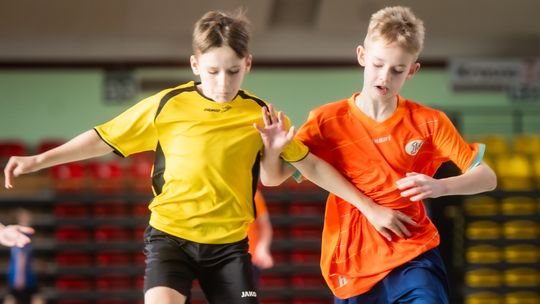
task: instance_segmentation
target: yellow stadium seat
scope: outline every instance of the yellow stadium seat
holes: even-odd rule
[[[507,286],[516,287],[535,287],[539,285],[539,274],[538,270],[530,268],[515,268],[513,269],[509,269],[504,272],[504,281]]]
[[[508,221],[503,224],[503,233],[505,238],[510,239],[533,239],[537,238],[538,234],[538,230],[537,223],[531,220],[515,220],[511,221]]]
[[[510,155],[502,155],[496,158],[496,169],[499,181],[499,187],[504,190],[530,190],[534,188],[533,181],[533,174],[531,164],[528,157],[523,154],[514,154]]]
[[[466,272],[465,277],[465,282],[467,286],[480,288],[483,287],[497,287],[501,285],[503,280],[502,274],[498,270],[486,268],[479,269],[473,270]]]
[[[520,135],[515,135],[512,139],[512,149],[514,153],[517,153],[529,155],[536,155],[540,154],[540,136],[535,134],[522,134]]]
[[[536,209],[535,199],[531,197],[521,197],[517,196],[515,197],[508,197],[501,200],[501,213],[505,215],[532,215],[535,213]]]
[[[536,304],[540,303],[540,294],[536,292],[528,291],[518,291],[520,292],[515,292],[507,293],[505,296],[505,303],[508,304]]]
[[[490,245],[479,245],[477,246],[472,246],[467,248],[466,253],[466,259],[468,263],[498,263],[502,261],[502,252],[500,248]]]
[[[492,292],[478,292],[476,293],[470,294],[465,296],[465,304],[503,304],[503,297],[500,295],[496,293]]]
[[[474,240],[479,240],[496,239],[500,238],[501,234],[501,228],[499,224],[493,221],[474,221],[469,224],[466,229],[466,234],[469,239]]]
[[[496,156],[509,153],[510,151],[508,140],[502,135],[498,135],[492,134],[494,135],[484,135],[476,137],[476,142],[482,143],[486,145],[486,150],[485,152],[486,156]]]
[[[531,263],[531,264],[539,262],[540,260],[539,248],[537,246],[529,244],[520,244],[516,245],[505,246],[504,250],[504,258],[507,263]]]
[[[471,216],[490,216],[498,214],[498,207],[497,200],[493,197],[488,196],[484,195],[478,195],[476,196],[472,196],[468,197],[464,200],[464,204],[463,206],[465,214]]]
[[[536,188],[540,189],[540,154],[539,154],[532,157],[532,162],[533,180],[534,178]]]

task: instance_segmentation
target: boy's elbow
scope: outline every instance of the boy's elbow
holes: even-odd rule
[[[263,186],[269,187],[273,187],[278,186],[283,182],[279,180],[280,179],[265,177],[261,176],[260,180]]]
[[[493,173],[493,174],[490,181],[491,181],[490,184],[490,188],[489,190],[491,191],[496,189],[497,187],[497,177],[495,173]]]
[[[488,181],[486,183],[488,187],[488,191],[492,191],[496,189],[497,187],[497,177],[494,171],[490,168],[489,169],[486,180]]]

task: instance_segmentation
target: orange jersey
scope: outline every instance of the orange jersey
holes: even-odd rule
[[[256,212],[256,217],[262,216],[268,213],[268,212],[265,200],[261,192],[257,190],[254,197]],[[248,233],[249,247],[249,253],[253,255],[259,239],[259,234],[258,236],[257,230],[255,226],[257,222],[252,222],[249,227]]]
[[[484,148],[482,144],[467,144],[444,113],[402,98],[398,96],[398,107],[391,117],[380,123],[373,120],[358,109],[354,102],[357,93],[350,98],[322,106],[312,111],[297,136],[312,152],[332,165],[365,194],[379,204],[402,212],[418,223],[417,227],[407,226],[412,235],[408,239],[395,238],[390,242],[378,232],[357,208],[330,193],[327,201],[325,222],[322,239],[321,271],[333,293],[340,298],[349,298],[367,292],[393,269],[409,261],[439,244],[439,233],[427,216],[422,202],[413,202],[408,198],[402,198],[395,182],[406,176],[406,172],[416,172],[432,176],[443,162],[451,160],[464,172],[480,163]]]

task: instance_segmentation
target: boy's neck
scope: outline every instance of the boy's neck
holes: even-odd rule
[[[367,116],[378,122],[382,122],[389,118],[396,111],[398,103],[398,97],[396,96],[390,99],[386,100],[372,100],[365,94],[360,93],[356,96],[355,101],[355,105]]]

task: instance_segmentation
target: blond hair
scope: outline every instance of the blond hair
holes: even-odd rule
[[[415,16],[411,9],[407,7],[397,6],[392,7],[387,7],[380,10],[372,15],[370,21],[367,34],[365,40],[365,45],[370,41],[382,40],[387,43],[396,43],[405,50],[417,56],[423,48],[425,32],[423,21]]]
[[[226,45],[232,48],[239,58],[246,58],[249,54],[248,45],[250,38],[248,27],[249,22],[245,16],[244,10],[238,9],[233,15],[218,11],[209,11],[196,22],[193,34],[193,39],[192,43],[193,51],[195,55],[203,54],[212,48]]]

